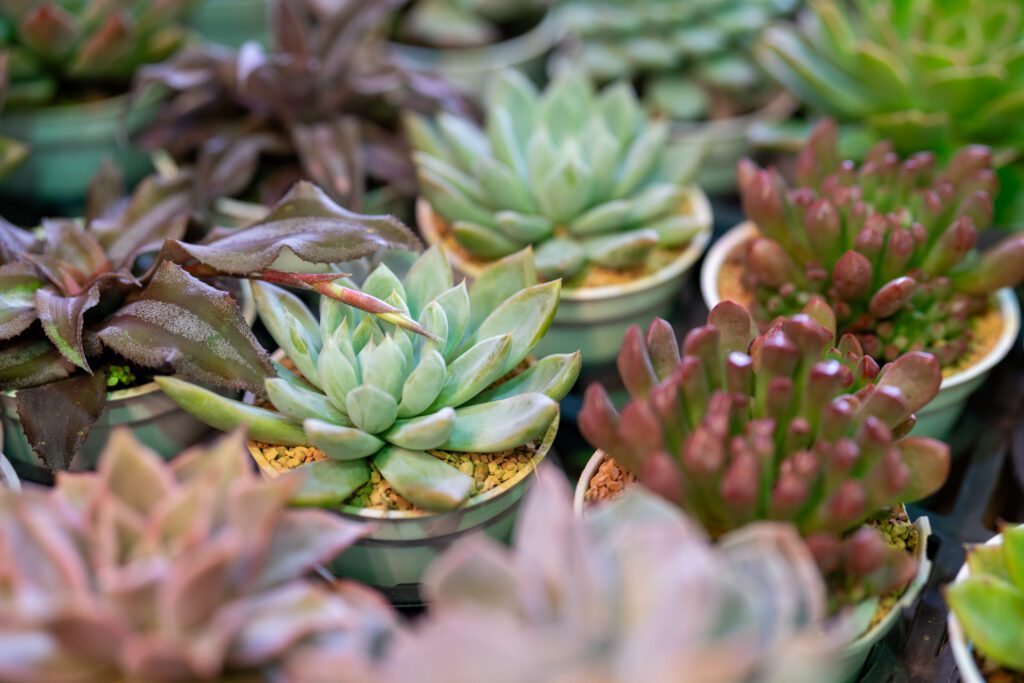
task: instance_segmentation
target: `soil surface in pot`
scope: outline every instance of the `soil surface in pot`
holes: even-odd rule
[[[469,498],[486,493],[519,476],[521,472],[533,469],[534,460],[542,445],[541,440],[500,452],[483,454],[433,450],[426,451],[431,455],[446,462],[462,472],[474,478],[475,483]],[[357,490],[345,501],[344,505],[376,510],[417,512],[424,515],[435,514],[421,509],[399,496],[370,461],[371,478],[364,486]],[[326,454],[312,446],[284,446],[249,440],[249,446],[259,452],[272,469],[280,473],[317,461],[327,459]],[[529,364],[525,362],[497,381],[492,386],[499,384],[521,373]],[[286,356],[281,360],[281,365],[298,374],[298,370]],[[273,406],[265,402],[260,404],[267,408]]]
[[[588,485],[584,495],[585,504],[611,500],[621,494],[629,484],[635,481],[635,477],[620,467],[612,458],[605,456]],[[878,520],[870,520],[867,524],[880,529],[888,545],[916,557],[920,540],[918,531],[903,508],[894,508],[889,516]],[[865,633],[882,621],[889,612],[894,609],[905,591],[905,587],[896,590],[880,599],[878,606]],[[837,594],[830,597],[838,604],[843,605],[853,604],[860,599],[856,596],[846,596]],[[1013,679],[1007,679],[1002,683],[1024,683],[1023,677],[1020,681]]]
[[[989,660],[984,658],[977,651],[973,651],[973,655],[976,665],[987,683],[1024,683],[1024,674],[1008,670]]]
[[[1003,318],[998,306],[990,304],[986,312],[971,319],[971,341],[967,351],[955,363],[942,367],[943,378],[949,377],[964,371],[978,363],[994,349],[1000,338],[1003,328]],[[744,268],[742,257],[738,252],[746,243],[742,243],[724,260],[717,277],[717,286],[720,299],[734,301],[751,310],[754,299],[753,295],[744,285],[742,279]]]
[[[652,250],[645,262],[635,267],[622,269],[613,269],[589,264],[578,274],[562,282],[565,290],[588,289],[627,284],[652,274],[666,267],[675,261],[688,249],[690,241],[682,245],[675,247],[659,247]],[[458,256],[459,260],[480,269],[487,267],[492,262],[477,257],[462,246],[454,236],[447,221],[431,208],[432,213],[444,248]],[[687,201],[680,206],[679,213],[693,215],[694,207],[692,202]],[[555,234],[564,233],[564,228],[556,228]]]

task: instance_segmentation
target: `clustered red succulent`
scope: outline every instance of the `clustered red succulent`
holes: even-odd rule
[[[744,283],[755,295],[754,315],[761,323],[798,312],[812,295],[822,295],[836,312],[839,331],[855,333],[866,353],[879,360],[893,360],[908,350],[933,352],[944,367],[954,363],[966,353],[971,340],[970,317],[985,311],[993,291],[1024,282],[1024,236],[1011,236],[982,256],[975,247],[978,232],[990,225],[998,185],[989,148],[974,146],[961,149],[944,169],[937,168],[934,154],[922,151],[901,160],[888,141],[871,148],[860,167],[839,157],[836,125],[828,119],[819,124],[796,161],[795,186],[789,187],[776,168],[762,169],[746,159],[739,166],[739,183],[745,211],[761,233],[746,249]]]
[[[915,423],[914,413],[937,394],[942,377],[935,357],[913,351],[880,369],[852,334],[845,334],[835,346],[835,316],[822,299],[814,298],[803,313],[777,320],[762,336],[747,311],[733,302],[722,302],[710,313],[707,324],[688,333],[680,351],[670,324],[656,319],[644,337],[636,326],[629,329],[618,359],[619,371],[632,399],[619,413],[600,384],[589,386],[578,423],[585,437],[648,486],[687,511],[715,536],[756,520],[779,520],[793,523],[810,544],[824,570],[854,587],[854,595],[878,594],[908,581],[915,571],[909,555],[888,548],[878,533],[863,524],[889,507],[926,496],[942,485],[949,467],[949,447],[929,438],[905,437]]]

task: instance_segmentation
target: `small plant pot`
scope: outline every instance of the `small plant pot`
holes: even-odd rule
[[[4,454],[0,452],[0,489],[20,490],[21,486],[19,477],[10,462]],[[0,423],[0,443],[2,443],[3,430],[2,423]]]
[[[511,39],[488,46],[460,48],[430,48],[391,42],[390,48],[393,60],[400,66],[408,70],[431,72],[440,75],[467,92],[478,93],[485,91],[495,75],[505,69],[516,69],[539,84],[546,79],[546,58],[558,42],[562,34],[554,15],[550,13],[535,27],[526,33]]]
[[[189,18],[188,24],[196,29],[204,41],[236,49],[247,41],[256,41],[265,46],[270,44],[269,4],[267,0],[202,0]]]
[[[761,108],[748,114],[723,119],[700,122],[674,122],[672,130],[673,138],[704,145],[705,154],[694,182],[710,194],[734,194],[736,190],[736,167],[738,162],[751,151],[750,132],[757,126],[776,123],[788,119],[796,109],[797,103],[785,92],[779,94]]]
[[[931,562],[927,555],[927,545],[931,532],[930,520],[923,515],[914,522],[919,538],[918,548],[915,558],[918,563],[918,571],[916,575],[893,606],[878,623],[844,647],[837,664],[841,673],[841,679],[847,683],[854,681],[873,647],[889,633],[897,623],[903,610],[913,605],[928,580],[931,570]],[[586,506],[585,496],[591,481],[602,463],[608,457],[603,451],[597,450],[586,465],[574,491],[574,511],[579,516],[583,516]]]
[[[948,638],[953,655],[962,683],[986,683],[986,678],[981,672],[973,655],[973,648],[966,638],[963,628],[953,611],[950,610],[947,617],[948,631]],[[969,577],[970,569],[966,561],[954,580],[954,584],[961,583]],[[1003,541],[1001,533],[988,540],[986,545],[1001,545]]]
[[[367,509],[348,505],[332,509],[343,518],[372,525],[372,531],[326,566],[336,575],[361,581],[396,594],[403,589],[419,585],[426,567],[452,543],[480,532],[503,542],[510,538],[520,501],[539,465],[551,450],[559,425],[560,417],[556,416],[535,452],[529,467],[521,469],[515,476],[486,492],[470,498],[463,507],[445,513],[429,513],[417,511]],[[271,478],[281,475],[281,470],[269,463],[255,443],[249,442],[249,451],[265,476]],[[285,357],[279,350],[273,357],[279,361]],[[256,398],[248,393],[244,399],[251,403]]]
[[[610,362],[617,356],[626,329],[633,324],[645,326],[656,317],[669,315],[689,271],[702,254],[710,238],[712,219],[710,203],[701,189],[692,186],[690,200],[695,219],[702,227],[689,244],[671,263],[657,271],[627,283],[590,288],[562,289],[558,310],[550,327],[536,347],[536,353],[541,356],[553,353],[570,353],[580,349],[584,365],[591,366]],[[444,244],[445,223],[424,198],[417,201],[417,222],[426,241],[431,244]],[[488,264],[469,260],[453,249],[446,249],[449,260],[458,271],[470,278],[477,277]]]
[[[127,185],[133,186],[152,169],[146,151],[130,146],[128,141],[155,118],[161,102],[161,95],[154,89],[146,92],[131,104],[128,94],[85,103],[60,105],[5,111],[0,119],[0,135],[12,138],[29,146],[29,156],[0,183],[0,195],[47,206],[62,206],[74,213],[84,205],[90,181],[104,159],[110,158],[121,168]]]
[[[149,382],[140,386],[108,392],[105,408],[93,426],[73,465],[73,470],[93,470],[112,430],[118,427],[128,427],[141,442],[166,458],[170,458],[200,441],[212,431],[208,426],[192,417],[162,392],[156,382]],[[16,391],[0,392],[0,423],[2,427],[4,453],[25,472],[34,478],[47,479],[47,472],[30,446],[22,429],[16,406]],[[251,325],[255,319],[255,307],[246,281],[243,281],[242,308],[245,319]]]
[[[1020,305],[1012,289],[1006,288],[997,292],[995,296],[1002,321],[1002,329],[991,350],[970,367],[943,378],[939,394],[925,407],[917,412],[917,424],[911,434],[942,439],[948,435],[965,408],[969,397],[984,383],[993,368],[1006,357],[1016,340],[1020,327]],[[732,228],[711,247],[703,264],[700,279],[701,291],[705,303],[710,309],[722,300],[719,291],[719,279],[721,270],[731,256],[758,233],[756,226],[748,221]]]

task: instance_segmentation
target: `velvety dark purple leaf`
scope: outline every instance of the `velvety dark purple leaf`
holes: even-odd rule
[[[19,334],[29,327],[36,318],[35,294],[44,283],[31,266],[21,263],[11,263],[0,267],[0,340],[9,339]]]
[[[90,181],[88,190],[86,216],[87,223],[108,215],[118,205],[125,193],[125,188],[123,174],[118,164],[108,157],[103,160],[99,168]]]
[[[38,289],[35,293],[35,306],[44,331],[47,336],[64,358],[83,370],[91,373],[82,344],[84,314],[99,302],[100,292],[98,284],[94,284],[85,292],[71,296],[61,296],[48,288]]]
[[[418,250],[421,246],[419,239],[399,220],[391,216],[365,216],[348,211],[331,200],[324,191],[307,182],[301,182],[261,221],[208,244],[195,245],[174,241],[168,243],[165,256],[172,259],[185,261],[191,258],[222,273],[237,275],[253,274],[269,267],[286,247],[304,260],[315,263],[335,263],[358,259],[389,249]]]
[[[41,386],[18,390],[16,397],[16,405],[21,424],[30,445],[46,467],[52,471],[68,469],[106,405],[107,388],[105,371],[90,375],[81,374],[65,379],[48,383]]]
[[[242,129],[234,133],[223,131],[203,144],[196,166],[200,189],[204,194],[201,201],[207,203],[218,197],[238,195],[251,184],[257,173],[262,156],[267,153],[289,152],[289,146],[282,136],[270,131],[250,131]]]
[[[23,340],[5,346],[0,352],[0,390],[8,390],[34,386],[61,379],[68,376],[75,367],[63,357],[46,338],[39,339]]]
[[[270,10],[272,15],[271,26],[275,50],[288,55],[299,62],[310,58],[310,47],[307,42],[308,34],[305,30],[300,2],[271,2]]]
[[[300,163],[309,180],[326,190],[335,200],[352,207],[353,201],[362,197],[364,190],[364,167],[360,147],[360,128],[358,119],[354,117],[339,117],[331,121],[308,124],[297,124],[290,128]]]
[[[173,178],[168,179],[153,175],[146,178],[135,190],[124,206],[107,217],[98,218],[89,224],[89,229],[96,237],[106,252],[107,258],[115,269],[130,269],[133,260],[140,253],[148,249],[156,251],[166,239],[180,239],[184,234],[193,202],[191,176],[186,173],[180,173]]]
[[[18,260],[20,254],[32,251],[37,242],[33,234],[0,218],[0,258],[5,262],[13,262]]]
[[[175,264],[164,261],[139,299],[130,303],[115,314],[96,334],[103,344],[138,365],[165,371],[174,371],[196,381],[239,390],[246,389],[262,395],[264,379],[274,373],[266,353],[257,342],[233,298],[228,294],[200,281]]]
[[[62,293],[69,295],[80,293],[82,289],[90,285],[95,277],[110,270],[110,263],[102,247],[94,236],[82,229],[77,221],[69,219],[51,219],[43,222],[46,245],[44,254],[32,259],[35,264]]]

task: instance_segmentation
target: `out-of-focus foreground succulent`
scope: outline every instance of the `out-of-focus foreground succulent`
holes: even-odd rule
[[[7,102],[10,107],[44,105],[59,99],[94,97],[98,94],[119,94],[126,91],[136,70],[142,65],[161,61],[175,53],[185,43],[186,33],[182,20],[195,3],[190,0],[3,0],[0,4],[0,48],[6,57]]]
[[[512,550],[479,536],[454,547],[430,569],[423,585],[432,605],[429,617],[395,641],[382,679],[391,683],[413,679],[421,683],[550,683],[574,681],[593,683],[672,682],[684,680],[712,680],[722,683],[824,683],[835,679],[835,641],[824,629],[825,590],[812,557],[791,527],[766,523],[752,525],[713,543],[675,509],[639,488],[583,519],[574,518],[565,478],[551,468],[541,472],[523,507]]]
[[[961,625],[968,640],[985,658],[1002,666],[1024,674],[1024,562],[1024,526],[1003,528],[1001,545],[978,545],[968,550],[967,558],[970,574],[964,581],[955,583],[947,589],[946,598],[950,608]]]
[[[558,414],[558,402],[574,384],[580,369],[579,353],[547,356],[509,380],[497,383],[519,367],[550,324],[558,305],[560,281],[537,284],[528,250],[496,263],[469,287],[463,282],[453,286],[452,273],[441,247],[433,247],[416,261],[403,282],[381,263],[362,284],[361,291],[385,301],[417,320],[429,336],[418,336],[321,296],[319,322],[295,295],[267,283],[253,286],[262,321],[302,377],[279,367],[277,377],[266,380],[266,392],[275,410],[246,405],[174,378],[156,378],[165,393],[198,418],[223,431],[244,423],[253,439],[277,445],[318,447],[329,459],[306,466],[317,488],[300,498],[307,504],[339,505],[370,478],[369,457],[384,478],[404,499],[425,510],[446,510],[460,506],[472,493],[474,478],[425,451],[435,449],[473,453],[492,453],[510,450],[542,438]],[[340,274],[287,277],[281,282],[330,295]]]
[[[765,31],[757,53],[761,64],[784,86],[821,113],[837,118],[855,129],[866,129],[874,139],[891,139],[900,153],[930,150],[947,160],[964,144],[986,144],[996,149],[1005,161],[1017,159],[1024,151],[1024,72],[1021,55],[1024,50],[1024,6],[1014,0],[996,0],[980,3],[963,0],[867,0],[851,3],[834,0],[810,0],[811,9],[799,26],[781,25]],[[1021,194],[1020,163],[1002,175],[1006,200]]]
[[[761,323],[799,311],[811,296],[822,295],[837,314],[839,332],[855,334],[867,353],[879,360],[892,360],[909,349],[935,353],[944,367],[955,363],[971,347],[973,318],[987,310],[992,292],[1024,281],[1024,236],[1011,237],[981,255],[975,247],[977,233],[990,225],[997,182],[988,148],[973,146],[962,149],[944,168],[938,168],[934,154],[919,151],[902,161],[888,141],[871,148],[860,167],[839,157],[835,123],[820,122],[796,162],[795,186],[790,188],[775,169],[760,169],[748,160],[740,163],[739,182],[745,210],[762,235],[746,247],[744,282],[755,296],[755,315]]]
[[[699,2],[677,2],[669,0],[570,0],[560,11],[559,17],[576,39],[562,59],[581,68],[601,83],[621,79],[632,79],[640,84],[648,107],[673,119],[696,120],[725,118],[747,113],[764,104],[773,91],[751,52],[759,32],[774,20],[789,14],[795,9],[799,0],[703,0]]]
[[[308,578],[313,569],[359,539],[364,528],[321,510],[288,510],[287,502],[298,480],[263,481],[251,470],[240,433],[182,454],[169,466],[124,431],[115,431],[95,473],[60,474],[53,490],[0,491],[0,548],[5,558],[0,587],[0,679],[13,683],[60,681],[83,683],[146,681],[157,683],[233,680],[267,680],[268,672],[325,649],[349,653],[349,669],[334,672],[334,680],[360,681],[377,641],[393,624],[391,608],[367,588],[345,583],[330,586]]]
[[[942,378],[936,359],[925,353],[909,353],[882,368],[863,353],[855,337],[845,334],[834,348],[835,322],[832,312],[819,298],[809,304],[807,312],[776,321],[761,337],[747,311],[733,302],[721,302],[709,315],[708,324],[688,333],[681,350],[669,324],[657,319],[644,336],[636,325],[629,329],[618,359],[619,372],[633,400],[619,414],[601,384],[588,386],[578,425],[586,438],[649,487],[685,509],[714,537],[755,520],[791,521],[810,544],[824,572],[856,597],[876,595],[905,584],[915,573],[914,561],[905,553],[889,549],[877,531],[862,524],[890,507],[930,495],[944,482],[949,466],[948,446],[928,438],[902,438],[914,424],[913,413],[935,397]]]
[[[210,284],[217,276],[260,277],[285,248],[306,260],[319,263],[351,260],[389,248],[416,249],[420,242],[404,225],[387,216],[363,216],[341,209],[314,186],[300,183],[267,218],[245,229],[204,234],[189,223],[192,181],[184,175],[170,180],[152,177],[142,182],[130,198],[122,201],[118,180],[107,169],[95,179],[87,218],[45,220],[40,230],[29,232],[0,220],[0,390],[17,389],[18,414],[30,444],[49,469],[67,468],[106,405],[108,368],[128,362],[137,368],[178,372],[198,381],[228,389],[262,392],[264,379],[272,374],[272,367],[230,294]],[[347,301],[403,323],[402,313],[378,300],[350,297],[346,289],[337,293]]]
[[[433,111],[441,106],[461,111],[463,106],[453,89],[429,74],[405,70],[391,63],[384,35],[393,12],[404,0],[321,2],[314,0],[271,0],[273,45],[269,52],[256,43],[248,43],[236,52],[213,46],[186,50],[170,61],[144,70],[138,82],[142,85],[157,83],[172,89],[173,97],[144,139],[149,146],[169,151],[179,163],[195,165],[201,202],[208,203],[220,197],[242,196],[272,205],[297,179],[305,178],[321,186],[337,202],[360,211],[368,183],[385,182],[391,190],[410,196],[416,191],[414,177],[397,121],[397,110]]]
[[[496,79],[486,101],[485,127],[443,113],[433,123],[414,116],[408,120],[421,191],[436,212],[448,223],[456,242],[478,259],[496,259],[534,244],[538,270],[544,278],[571,277],[584,274],[589,266],[620,269],[642,266],[656,248],[680,248],[707,226],[693,214],[691,188],[686,186],[696,168],[701,152],[693,143],[670,143],[668,122],[651,119],[640,107],[630,86],[621,82],[596,94],[591,84],[578,73],[561,74],[542,94],[522,75],[508,70]]]
[[[440,48],[454,48],[483,46],[493,44],[503,39],[512,38],[542,18],[553,0],[520,0],[514,3],[503,0],[414,0],[404,15],[397,30],[397,36],[400,40]]]

